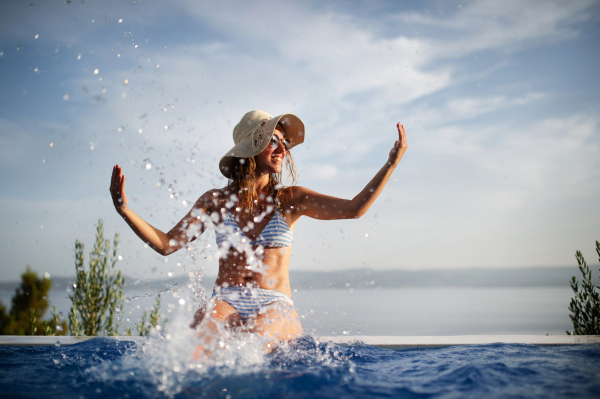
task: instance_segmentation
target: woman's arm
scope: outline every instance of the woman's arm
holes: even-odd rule
[[[208,192],[199,198],[188,214],[183,217],[167,234],[149,224],[131,210],[128,206],[128,201],[125,192],[125,177],[122,173],[122,168],[117,164],[113,169],[110,190],[112,199],[116,209],[138,237],[158,253],[164,256],[172,253],[184,246],[187,242],[187,237],[186,232],[187,228],[199,222],[198,216],[205,212],[212,199],[212,192]],[[205,229],[202,224],[199,230],[200,235]]]
[[[389,154],[388,160],[371,181],[365,187],[362,191],[351,200],[342,199],[321,194],[305,188],[298,187],[294,196],[300,198],[296,206],[298,214],[324,220],[358,218],[364,215],[382,191],[393,171],[395,169],[407,148],[406,134],[403,126],[399,122],[397,126],[399,138],[395,143]]]

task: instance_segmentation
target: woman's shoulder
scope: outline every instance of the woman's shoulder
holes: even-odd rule
[[[227,187],[223,188],[218,188],[209,190],[200,196],[196,202],[195,206],[200,207],[204,209],[209,209],[220,208],[228,200],[231,195],[230,189],[229,191]]]
[[[284,188],[284,198],[286,199],[286,203],[291,205],[299,203],[304,198],[306,194],[309,190],[304,187],[300,186],[291,186]]]
[[[314,191],[302,186],[292,186],[288,188],[291,189],[291,192],[294,197],[300,197],[303,195],[310,194],[308,193],[313,193]]]

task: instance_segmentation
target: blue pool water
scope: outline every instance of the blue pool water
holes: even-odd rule
[[[600,397],[600,345],[560,346],[547,347],[515,344],[480,345],[394,351],[359,345],[343,346],[317,342],[309,337],[304,337],[273,353],[246,358],[233,358],[220,364],[198,366],[178,360],[189,359],[189,355],[172,351],[174,346],[141,344],[99,338],[71,346],[49,347],[0,347],[0,396],[7,398],[222,398],[340,398],[346,397],[447,398],[539,397],[570,398]]]

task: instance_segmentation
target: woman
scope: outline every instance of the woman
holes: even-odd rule
[[[125,178],[119,165],[114,166],[110,190],[116,209],[138,236],[161,255],[168,255],[185,246],[189,239],[193,240],[203,232],[209,219],[216,222],[217,242],[226,255],[219,261],[219,271],[213,295],[208,305],[208,317],[204,317],[203,308],[196,313],[192,327],[199,325],[200,334],[208,345],[211,335],[221,327],[233,328],[270,337],[272,343],[288,340],[302,335],[302,328],[291,298],[289,278],[289,266],[294,227],[301,216],[325,220],[359,218],[367,211],[379,195],[407,148],[406,136],[402,124],[397,124],[399,137],[390,152],[387,162],[359,194],[349,200],[329,196],[298,186],[283,187],[280,183],[284,158],[295,183],[295,169],[289,150],[304,141],[304,123],[292,113],[274,117],[263,111],[251,111],[245,115],[233,130],[234,146],[221,160],[219,166],[223,175],[230,180],[226,188],[210,190],[200,197],[187,215],[167,233],[151,226],[129,209],[125,189]],[[254,249],[254,254],[233,243],[236,237]],[[251,266],[254,255],[261,266]],[[197,233],[189,234],[195,228]]]

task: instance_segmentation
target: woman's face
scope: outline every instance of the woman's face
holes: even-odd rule
[[[275,148],[272,147],[271,143],[256,157],[257,167],[257,175],[276,173],[281,173],[283,161],[286,155],[286,151],[283,145],[284,134],[281,126],[277,125],[273,135],[279,139],[279,145]]]

